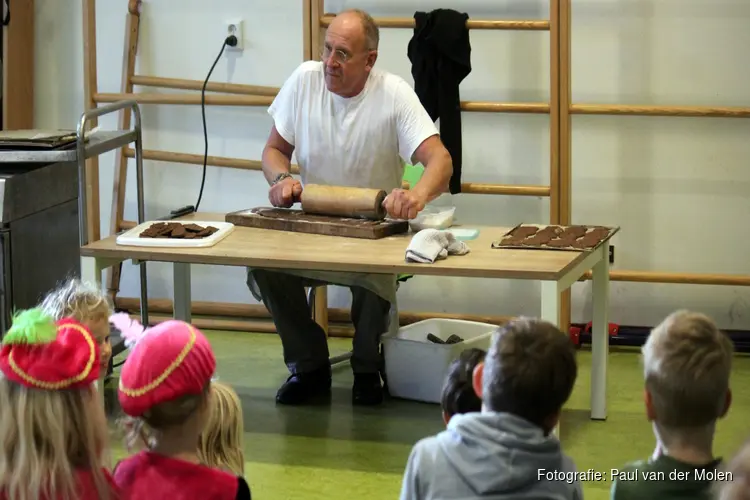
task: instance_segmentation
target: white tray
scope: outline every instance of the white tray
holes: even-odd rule
[[[209,247],[214,245],[230,234],[235,228],[234,224],[226,222],[210,221],[198,221],[190,220],[180,221],[176,220],[174,221],[147,221],[127,231],[116,238],[116,244],[126,246],[153,247],[182,247],[186,248]],[[188,224],[193,223],[202,226],[214,226],[219,230],[207,238],[193,239],[153,238],[142,238],[138,236],[153,224],[165,222],[178,222],[184,224]]]

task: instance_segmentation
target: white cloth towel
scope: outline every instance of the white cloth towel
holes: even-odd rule
[[[435,229],[423,229],[415,234],[411,240],[407,248],[405,257],[407,262],[432,263],[439,259],[443,259],[450,255],[463,255],[469,253],[470,249],[463,241],[457,240],[452,233]]]

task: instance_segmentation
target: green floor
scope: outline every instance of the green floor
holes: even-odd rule
[[[277,407],[274,401],[275,391],[288,375],[282,361],[280,343],[276,335],[227,332],[208,332],[218,360],[218,376],[235,387],[242,399],[245,417],[246,474],[255,497],[268,500],[293,498],[320,499],[348,498],[353,494],[360,500],[398,498],[403,468],[412,444],[420,438],[440,431],[443,427],[438,406],[391,399],[381,408],[352,408],[350,401],[351,373],[348,363],[334,369],[334,394],[331,406],[307,407]],[[636,352],[613,349],[609,361],[609,420],[595,423],[588,418],[590,353],[582,349],[579,357],[580,369],[578,383],[562,419],[562,440],[566,452],[572,456],[580,470],[592,469],[607,472],[629,460],[646,456],[653,450],[653,438],[642,409],[642,380]],[[750,431],[746,422],[750,401],[750,390],[740,382],[750,378],[750,357],[737,356],[734,370],[734,405],[728,417],[719,424],[716,446],[717,454],[730,455]],[[608,498],[609,482],[583,484],[587,500]],[[330,339],[332,355],[350,349],[351,341],[346,339]]]

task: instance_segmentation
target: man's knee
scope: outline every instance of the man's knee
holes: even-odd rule
[[[253,282],[257,283],[260,288],[264,289],[274,285],[290,286],[289,285],[294,283],[294,277],[285,273],[273,270],[248,268],[247,281],[249,286]]]
[[[276,295],[280,294],[285,295],[293,294],[304,291],[305,286],[310,286],[304,278],[299,276],[280,271],[265,269],[258,269],[248,268],[247,284],[251,291],[254,290],[258,291],[260,295],[265,296],[271,294]]]
[[[352,309],[352,315],[371,323],[378,324],[378,328],[383,326],[378,323],[385,323],[387,324],[391,308],[391,303],[374,292],[365,288],[357,287],[352,287],[353,296]]]
[[[269,270],[248,268],[246,283],[250,291],[256,300],[265,302],[269,297],[273,297],[278,295],[280,289],[284,290],[284,286],[279,280],[281,273]]]
[[[264,269],[247,268],[247,279],[248,283],[252,281],[259,282],[264,282],[269,281],[269,274],[272,272]]]

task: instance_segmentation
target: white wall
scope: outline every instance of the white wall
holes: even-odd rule
[[[621,225],[621,233],[615,237],[617,269],[748,274],[749,237],[743,231],[750,209],[750,120],[723,119],[575,116],[573,122],[573,218],[576,223]],[[750,3],[743,0],[573,0],[573,97],[576,102],[750,106],[750,30]],[[200,0],[146,0],[143,5],[137,74],[203,80],[223,40],[224,20],[240,17],[245,21],[245,51],[239,58],[223,58],[211,79],[218,81],[279,86],[302,59],[301,1],[222,0],[210,3]],[[548,184],[548,116],[463,113],[465,181]],[[37,0],[36,119],[39,127],[73,127],[83,108],[81,1]],[[549,93],[549,45],[547,32],[471,32],[473,71],[461,86],[462,100],[547,101]],[[652,325],[675,308],[688,307],[708,312],[725,328],[750,328],[750,291],[746,288],[612,283],[612,320],[624,324]],[[537,283],[421,277],[409,281],[400,292],[401,309],[497,314],[539,314]],[[211,108],[207,109],[209,154],[258,160],[271,123],[263,108]],[[203,154],[200,107],[143,106],[146,148]],[[158,217],[177,207],[196,202],[202,167],[146,162],[146,217]],[[462,195],[455,200],[462,223],[512,225],[522,222],[547,222],[548,199]],[[201,210],[231,211],[267,203],[265,183],[259,173],[209,167]],[[100,92],[119,92],[127,1],[98,1],[97,22],[98,79]],[[195,300],[254,302],[247,289],[242,268],[196,267],[192,292]],[[464,1],[461,8],[475,18],[548,18],[547,2],[542,0]],[[411,30],[383,29],[378,65],[412,81],[406,50]],[[363,7],[375,15],[411,16],[417,10],[456,6],[457,1],[327,2],[326,10],[334,12],[346,7]],[[101,157],[102,234],[108,234],[113,164],[112,154]],[[168,265],[148,264],[150,297],[171,297],[171,273]],[[574,321],[590,321],[590,282],[574,286]],[[137,270],[128,264],[121,287],[121,296],[137,296]],[[125,219],[135,220],[134,170],[131,162]],[[331,305],[348,306],[346,290],[333,291]],[[741,231],[707,229],[720,221]],[[112,128],[117,124],[111,118],[100,125]]]

